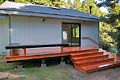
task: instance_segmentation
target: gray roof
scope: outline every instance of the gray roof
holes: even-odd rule
[[[50,7],[49,7],[41,5],[28,4],[13,2],[8,1],[4,2],[4,3],[0,5],[0,12],[1,14],[16,15],[20,15],[31,16],[35,16],[48,17],[53,18],[68,19],[82,20],[93,21],[99,21],[99,17],[97,17],[87,13],[78,11],[76,10],[62,8]]]

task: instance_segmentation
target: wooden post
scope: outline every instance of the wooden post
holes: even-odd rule
[[[10,56],[12,56],[13,52],[11,48],[10,51]]]
[[[26,56],[26,48],[22,48],[24,49],[24,56]]]
[[[10,49],[10,56],[19,56],[19,50],[17,49]]]
[[[61,47],[61,52],[63,52],[63,47]]]

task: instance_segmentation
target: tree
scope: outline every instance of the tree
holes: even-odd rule
[[[105,13],[102,13],[99,8],[94,1],[95,0],[85,0],[82,2],[82,6],[81,11],[83,11],[89,13],[90,13],[90,6],[92,6],[92,14],[100,17],[101,16]]]
[[[66,6],[66,2],[63,0],[51,0],[51,4],[52,2],[51,6],[63,8],[67,7]]]
[[[2,4],[4,1],[5,0],[0,0],[0,4]]]
[[[117,49],[120,54],[120,36],[119,38],[120,34],[120,5],[118,3],[114,3],[114,8],[112,5],[111,10],[112,12],[111,13],[107,15],[108,19],[107,23],[108,23],[112,26],[110,27],[115,29],[115,32],[109,32],[109,35],[114,39],[115,43],[113,44],[116,44]]]
[[[111,37],[112,39],[112,43],[113,47],[115,47],[120,54],[120,36],[119,38],[120,34],[120,4],[119,6],[118,1],[114,0],[109,1],[111,0],[106,0],[106,2],[100,4],[104,5],[103,4],[110,7],[107,9],[109,10],[109,14],[105,15],[102,20],[105,22],[107,23],[105,24],[107,24],[111,27],[107,28],[109,31],[105,32],[109,35],[106,37]],[[110,39],[106,40],[109,41],[109,40]]]
[[[97,0],[101,2],[97,4],[99,7],[104,6],[110,7],[115,6],[112,4],[117,3],[119,3],[120,1],[120,0]]]
[[[73,7],[73,9],[77,10],[81,10],[81,8],[82,4],[81,4],[80,0],[74,0]]]
[[[27,3],[30,1],[24,0],[13,0],[16,2]]]
[[[35,4],[43,5],[47,6],[51,6],[51,4],[50,0],[32,0],[32,3]]]
[[[73,8],[73,4],[72,4],[71,0],[67,0],[66,7],[66,8],[71,9]]]

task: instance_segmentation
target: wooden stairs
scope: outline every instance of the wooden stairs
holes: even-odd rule
[[[75,68],[76,69],[83,72],[88,73],[100,70],[111,68],[117,66],[119,66],[120,65],[120,61],[115,60],[114,56],[113,58],[112,56],[110,59],[109,54],[104,54],[107,52],[101,51],[98,49],[91,49],[89,50],[85,50],[83,51],[70,53],[70,56]]]

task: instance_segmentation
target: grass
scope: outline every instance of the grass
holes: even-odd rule
[[[34,67],[34,63],[35,64],[40,64],[36,62],[35,61],[31,63],[30,61],[28,65],[25,63],[27,67],[23,69],[16,69],[14,68],[17,63],[6,63],[4,60],[0,62],[0,72],[10,72],[16,74],[25,75],[25,77],[23,78],[9,79],[3,79],[6,80],[75,80],[71,73],[72,71],[73,70],[74,70],[73,66],[71,65],[70,64],[63,67],[58,65],[59,64],[52,65],[47,66],[49,67],[44,68],[40,68],[40,66],[36,66],[36,65]],[[31,65],[33,66],[30,66]]]

